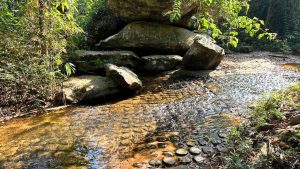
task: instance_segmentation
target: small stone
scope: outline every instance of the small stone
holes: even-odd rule
[[[167,157],[173,157],[174,155],[174,153],[172,152],[163,152],[163,155]]]
[[[160,160],[154,159],[149,161],[149,165],[156,167],[159,167],[162,163]]]
[[[212,147],[203,147],[202,149],[203,153],[204,153],[210,156],[214,154],[215,151],[214,150]]]
[[[182,143],[176,143],[174,144],[176,147],[183,148],[186,146]]]
[[[227,134],[224,132],[219,132],[218,135],[220,138],[226,138]]]
[[[126,124],[124,124],[123,123],[122,128],[130,128],[130,125]]]
[[[217,147],[216,147],[219,152],[224,152],[222,153],[228,152],[228,148],[224,145],[220,144],[221,145],[217,145]]]
[[[156,143],[148,143],[147,146],[147,148],[152,149],[156,149],[157,147]]]
[[[297,135],[298,132],[299,134],[300,128],[300,123],[299,125],[291,126],[286,127],[285,129],[277,130],[276,133],[278,133],[279,138],[283,141],[287,142],[291,139],[290,138]]]
[[[177,142],[178,142],[180,141],[180,137],[176,135],[172,135],[171,137],[170,135],[170,141],[174,143]]]
[[[155,140],[151,137],[147,137],[145,140],[146,143],[149,143],[154,141]]]
[[[135,163],[134,162],[133,167],[138,168],[142,168],[143,166],[144,165],[139,163]]]
[[[196,156],[193,158],[196,163],[199,164],[204,163],[202,162],[206,161],[206,158],[203,157],[199,155],[197,156]]]
[[[20,168],[25,168],[26,164],[24,162],[20,161],[16,163],[15,166],[15,167]]]
[[[135,147],[133,150],[133,151],[138,152],[144,149],[144,147],[142,146],[137,146],[139,147]]]
[[[211,142],[213,145],[217,145],[222,143],[222,141],[220,139],[216,138],[212,138]]]
[[[122,146],[127,146],[131,144],[131,141],[129,140],[122,140],[121,143]]]
[[[181,166],[177,166],[169,168],[167,169],[189,169],[191,168],[185,165],[179,165]]]
[[[175,165],[176,164],[176,160],[174,158],[170,157],[164,157],[163,160],[164,163],[168,165]]]
[[[176,154],[179,156],[184,156],[188,154],[188,151],[185,149],[181,148],[176,150]]]
[[[185,144],[189,147],[194,147],[195,145],[195,143],[190,141],[189,141]]]
[[[185,165],[191,163],[191,159],[187,157],[179,157],[179,160],[180,164],[184,164]]]
[[[161,143],[157,143],[157,146],[160,148],[166,148],[167,147],[167,143],[163,142],[159,142]]]
[[[205,146],[209,143],[203,139],[200,139],[198,142],[200,146]]]
[[[300,124],[300,115],[296,115],[296,116],[291,117],[289,124],[293,126],[296,125]]]
[[[263,145],[260,150],[260,152],[263,156],[267,156],[268,152],[268,144],[267,143],[263,143]]]
[[[166,137],[160,136],[162,137],[158,137],[155,139],[159,142],[166,142],[168,139]]]
[[[189,150],[191,154],[196,155],[200,154],[201,153],[201,149],[200,149],[196,147],[191,147]]]

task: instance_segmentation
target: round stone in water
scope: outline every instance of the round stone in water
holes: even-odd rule
[[[214,150],[212,147],[203,147],[202,149],[203,153],[207,154],[209,156],[213,155],[215,151]]]
[[[227,135],[224,131],[220,131],[218,134],[219,137],[221,138],[225,138]]]
[[[167,157],[173,157],[174,155],[174,153],[172,152],[163,152],[163,155]]]
[[[215,145],[221,144],[222,142],[222,140],[218,138],[212,138],[211,143]]]
[[[181,148],[176,150],[176,155],[180,156],[184,156],[188,154],[188,151],[185,149]]]
[[[175,165],[176,164],[176,160],[174,158],[170,157],[164,157],[163,160],[164,163],[168,165]]]
[[[203,163],[206,159],[200,155],[196,156],[193,158],[196,163],[199,164]]]
[[[149,161],[149,165],[156,167],[159,167],[162,163],[160,160],[154,159]]]
[[[196,155],[200,154],[201,153],[201,149],[200,149],[196,147],[191,147],[189,150],[191,154]]]
[[[139,163],[135,163],[134,162],[133,167],[138,168],[142,168],[143,166],[143,164]]]
[[[199,145],[204,146],[205,146],[209,143],[203,139],[201,139],[198,141]]]
[[[195,146],[195,143],[191,141],[189,141],[185,144],[189,147],[191,147]]]
[[[216,147],[219,152],[228,152],[229,149],[224,145],[222,144],[218,145],[216,146],[218,147]]]
[[[179,161],[180,163],[185,165],[191,163],[191,159],[188,157],[179,157]]]

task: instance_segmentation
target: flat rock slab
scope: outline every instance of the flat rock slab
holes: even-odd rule
[[[67,81],[63,83],[63,94],[65,95],[66,99],[70,101],[75,103],[80,101],[93,99],[106,96],[108,95],[115,94],[119,92],[118,86],[112,79],[104,77],[98,76],[78,76],[80,77],[76,77],[68,79]]]
[[[140,65],[140,59],[134,52],[128,51],[88,51],[80,50],[75,52],[74,57],[71,58],[71,62],[75,64],[77,69],[82,72],[87,73],[99,73],[99,71],[104,70],[106,64],[110,63],[119,66],[125,66],[131,68],[138,68]]]
[[[152,72],[156,73],[157,72],[161,72],[171,70],[175,68],[177,66],[182,63],[182,57],[178,55],[152,55],[150,56],[146,56],[142,57],[143,69],[148,72]]]

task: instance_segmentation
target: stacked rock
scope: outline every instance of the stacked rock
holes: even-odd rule
[[[196,6],[193,0],[186,0],[181,9],[182,19],[174,23],[169,21],[169,17],[165,14],[173,8],[173,0],[108,0],[107,4],[113,14],[123,22],[128,24],[116,34],[102,40],[96,45],[99,51],[78,51],[70,61],[76,65],[78,71],[84,74],[100,75],[106,73],[107,77],[103,77],[85,76],[71,79],[64,84],[66,98],[71,101],[75,102],[93,98],[99,96],[99,94],[93,94],[100,91],[104,94],[111,94],[116,92],[114,87],[126,88],[133,91],[136,91],[142,88],[142,83],[135,73],[141,72],[152,73],[159,73],[175,69],[181,65],[186,69],[195,70],[210,70],[214,69],[219,65],[225,54],[223,49],[214,43],[213,39],[206,35],[195,33],[189,30],[192,28],[190,20],[196,12]],[[78,84],[75,82],[78,78]],[[102,92],[106,90],[111,92]],[[103,83],[100,83],[100,78]],[[106,84],[112,84],[111,86]]]

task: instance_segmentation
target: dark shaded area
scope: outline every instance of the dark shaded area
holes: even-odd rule
[[[105,6],[96,13],[96,14],[91,17],[90,22],[86,25],[86,30],[88,34],[88,38],[87,42],[91,49],[95,49],[95,44],[99,43],[100,40],[103,40],[114,34],[115,34],[125,26],[125,23],[119,18],[114,15],[109,8]]]
[[[178,55],[183,56],[186,52],[186,50],[182,50],[170,51],[169,49],[163,50],[159,50],[156,48],[147,47],[143,48],[136,46],[138,47],[132,48],[128,48],[130,47],[124,48],[114,48],[116,47],[108,48],[107,47],[103,48],[99,47],[97,43],[95,50],[102,50],[106,51],[113,50],[121,51],[123,50],[132,51],[138,55],[138,56],[143,57],[141,56],[156,55]]]
[[[79,105],[92,106],[107,104],[111,104],[130,98],[137,94],[136,93],[132,91],[124,89],[122,89],[120,93],[104,96],[106,97],[101,97],[94,99],[82,101],[78,103]]]
[[[266,28],[270,29],[269,32],[277,33],[278,35],[277,39],[273,41],[270,41],[264,38],[258,40],[257,36],[253,37],[249,37],[247,34],[242,31],[240,31],[239,37],[241,42],[237,48],[232,50],[245,53],[249,52],[250,47],[254,50],[263,50],[275,52],[280,52],[285,53],[292,52],[296,54],[300,52],[300,47],[299,43],[300,35],[300,0],[284,0],[286,1],[278,0],[251,0],[250,3],[250,9],[248,15],[250,18],[256,17],[264,21]]]

